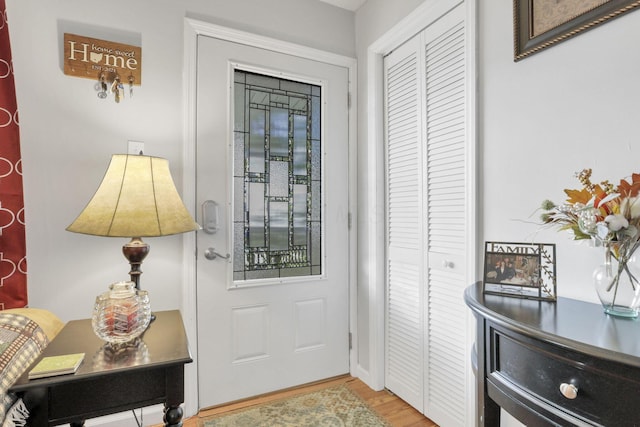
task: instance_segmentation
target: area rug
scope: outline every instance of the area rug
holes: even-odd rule
[[[376,413],[357,395],[345,385],[340,385],[316,391],[295,396],[289,398],[210,417],[200,420],[199,427],[390,427],[392,426]]]

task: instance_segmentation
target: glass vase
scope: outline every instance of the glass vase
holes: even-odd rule
[[[638,317],[640,306],[640,266],[634,252],[628,253],[609,244],[604,246],[604,262],[594,272],[593,277],[596,290],[605,312],[611,315],[632,318]]]
[[[142,290],[137,290],[133,282],[120,282],[110,285],[109,290],[96,298],[92,319],[93,330],[98,337],[112,345],[120,345],[132,342],[144,332],[150,323],[151,311],[148,293]]]

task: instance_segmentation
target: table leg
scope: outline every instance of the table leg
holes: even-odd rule
[[[75,421],[70,423],[70,427],[84,427],[85,423],[85,421],[83,420],[79,421]]]
[[[178,405],[175,406],[171,405],[165,405],[164,414],[164,422],[165,427],[182,427],[183,423],[182,422],[183,412],[182,408]]]

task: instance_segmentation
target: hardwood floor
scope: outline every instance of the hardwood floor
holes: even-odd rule
[[[344,376],[287,390],[268,394],[254,398],[240,401],[225,405],[202,410],[198,415],[184,420],[183,427],[198,427],[198,419],[217,414],[261,404],[275,400],[284,398],[334,385],[345,384],[365,401],[372,408],[395,427],[438,427],[435,423],[425,417],[399,398],[386,390],[376,392],[371,389],[360,380],[349,376]]]

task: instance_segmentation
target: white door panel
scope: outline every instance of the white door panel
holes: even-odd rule
[[[349,279],[348,184],[348,70],[342,67],[205,36],[198,36],[197,119],[197,201],[199,205],[208,200],[214,201],[219,205],[217,230],[214,234],[198,231],[197,280],[199,390],[200,408],[219,404],[349,372]],[[233,118],[233,74],[235,67],[250,72],[309,83],[322,87],[322,218],[324,222],[322,264],[322,274],[297,279],[288,277],[257,281],[233,280],[233,266],[243,262],[243,251],[234,250],[233,239],[243,237],[233,233],[234,209],[243,209],[242,199],[233,200],[233,161],[242,161],[244,154],[234,151]],[[207,259],[203,254],[208,248],[222,255],[231,254],[231,258]]]
[[[423,114],[421,104],[420,68],[423,61],[420,52],[420,38],[416,37],[401,46],[385,58],[386,130],[386,176],[387,228],[386,327],[385,386],[420,411],[424,413],[424,386],[423,371],[425,338],[424,329],[424,270],[422,266],[425,262],[424,240],[422,164],[423,150],[421,138],[421,118]]]
[[[386,361],[385,386],[438,424],[444,426],[467,426],[465,384],[468,361],[466,327],[466,308],[463,302],[463,290],[467,286],[468,262],[466,254],[473,237],[468,227],[471,209],[467,197],[474,182],[467,172],[472,141],[468,137],[467,97],[466,38],[465,4],[453,0],[439,2],[444,7],[442,16],[435,15],[425,30],[385,56],[386,182],[387,271],[386,284]]]

